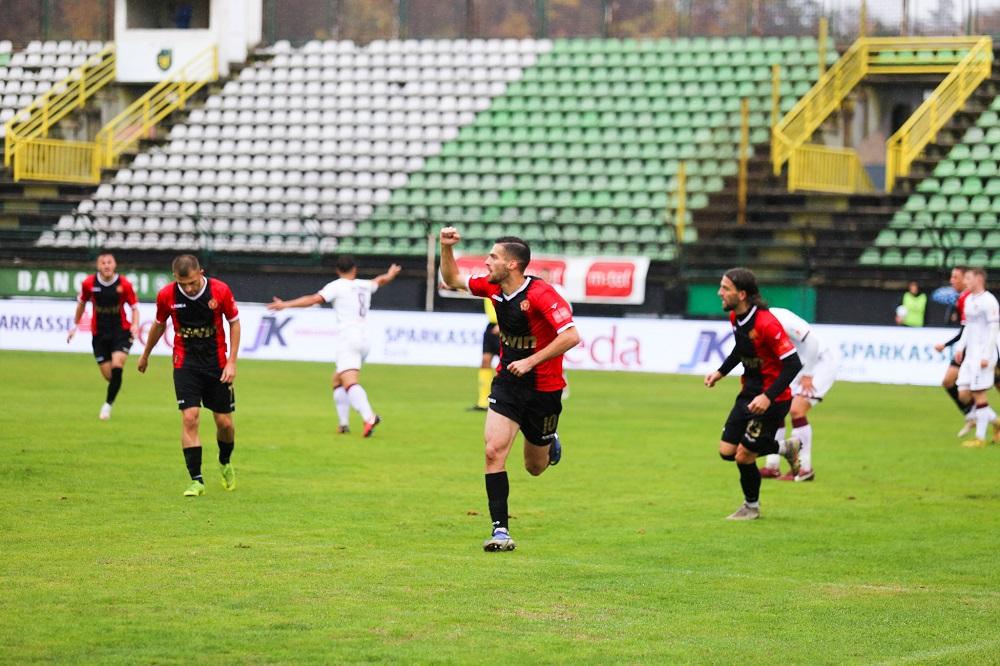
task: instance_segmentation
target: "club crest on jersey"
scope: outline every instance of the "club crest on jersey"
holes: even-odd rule
[[[757,339],[759,336],[756,330],[752,329],[749,333],[748,336],[751,341]]]
[[[116,291],[118,294],[122,294],[123,292],[123,288],[120,284],[116,287]]]
[[[208,306],[211,310],[215,310],[218,306],[218,301],[213,298],[208,302]]]
[[[526,312],[531,308],[529,301],[526,298],[525,300],[521,301],[520,306],[521,311]]]

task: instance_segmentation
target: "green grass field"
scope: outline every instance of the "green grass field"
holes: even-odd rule
[[[111,422],[97,421],[105,389],[91,358],[81,354],[0,353],[0,494],[0,662],[120,663],[567,662],[600,663],[1000,663],[1000,447],[967,451],[956,444],[957,414],[940,389],[838,384],[814,415],[816,483],[764,482],[761,521],[737,524],[722,519],[741,503],[736,467],[717,458],[717,438],[737,386],[732,378],[709,392],[696,377],[575,372],[559,429],[566,448],[562,464],[533,479],[511,455],[511,531],[520,544],[514,553],[485,554],[480,548],[489,526],[482,476],[481,414],[464,411],[474,398],[475,369],[368,366],[363,380],[383,422],[372,439],[336,435],[327,364],[241,362],[237,384],[237,492],[225,493],[219,485],[210,417],[203,425],[208,493],[188,500],[168,358],[156,357],[146,377],[137,374],[133,357]]]

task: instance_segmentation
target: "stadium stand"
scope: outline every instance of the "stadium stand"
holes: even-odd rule
[[[782,65],[782,109],[788,109],[817,79],[815,38],[700,38],[665,40],[458,40],[376,41],[363,48],[346,41],[310,42],[295,50],[282,41],[267,49],[270,59],[248,67],[170,131],[165,144],[143,153],[40,239],[41,245],[67,247],[103,246],[140,249],[208,249],[220,252],[422,254],[427,224],[462,223],[470,239],[484,243],[501,229],[525,235],[543,251],[595,254],[646,254],[655,259],[672,260],[676,248],[670,214],[678,164],[687,162],[688,209],[702,208],[736,170],[740,97],[751,98],[751,143],[767,143],[771,100],[771,63]]]
[[[1000,268],[1000,167],[1000,96],[979,117],[976,123],[934,168],[932,174],[920,181],[901,209],[893,217],[888,227],[879,232],[873,247],[865,249],[858,262],[865,266],[904,267],[939,267],[944,265],[969,264]]]
[[[38,96],[48,91],[53,84],[67,77],[73,69],[83,64],[87,58],[105,48],[105,43],[98,41],[31,41],[23,51],[14,52],[10,41],[1,41],[0,46],[0,137],[5,132],[3,125],[21,109],[27,106]]]

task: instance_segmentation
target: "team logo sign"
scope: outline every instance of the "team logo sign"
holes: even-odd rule
[[[530,308],[530,304],[527,300],[523,300],[520,304],[520,309],[525,312],[527,312]]]
[[[168,71],[172,65],[172,49],[161,49],[157,55],[157,64],[161,71]]]
[[[218,306],[218,304],[217,300],[213,298],[208,302],[208,306],[211,310],[215,310]]]

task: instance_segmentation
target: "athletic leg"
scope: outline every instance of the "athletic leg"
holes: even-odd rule
[[[338,418],[338,433],[345,434],[349,432],[349,423],[350,403],[345,389],[340,380],[339,375],[334,371],[331,382],[333,399]]]

